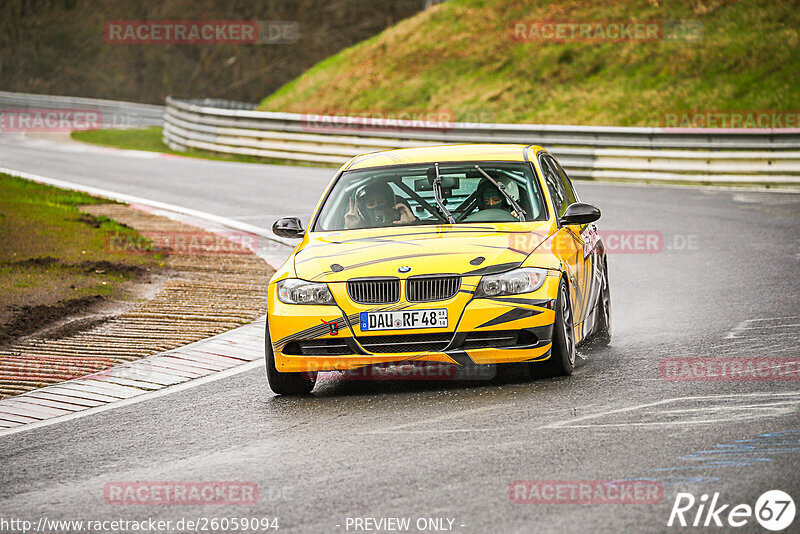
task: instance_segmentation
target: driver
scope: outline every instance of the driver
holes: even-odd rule
[[[512,212],[513,208],[495,185],[484,179],[480,186],[480,193],[478,197],[478,210],[497,209],[501,209],[510,213]],[[505,177],[501,177],[496,180],[505,187],[506,193],[514,199],[518,204],[520,201],[520,193],[518,185],[512,180]]]
[[[388,222],[395,225],[405,225],[412,224],[418,220],[414,215],[409,205],[403,200],[397,198],[389,183],[374,183],[366,186],[358,199],[352,196],[349,200],[348,211],[344,216],[346,228],[351,229],[387,226]]]

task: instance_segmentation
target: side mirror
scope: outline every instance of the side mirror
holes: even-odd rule
[[[273,224],[272,231],[278,236],[288,238],[302,238],[305,233],[305,230],[300,219],[295,217],[289,217],[280,219]]]
[[[590,204],[582,202],[577,202],[568,206],[563,216],[560,217],[559,222],[562,225],[583,225],[588,224],[597,220],[601,217],[601,213],[598,208]]]

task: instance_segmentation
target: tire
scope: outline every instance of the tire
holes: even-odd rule
[[[608,277],[607,267],[604,261],[603,268],[603,284],[598,305],[598,319],[597,326],[593,335],[592,344],[599,346],[607,346],[611,340],[611,315],[610,292]]]
[[[570,376],[574,370],[576,353],[572,315],[567,286],[566,282],[562,279],[559,286],[558,297],[556,301],[556,314],[553,330],[551,354],[549,358],[537,366],[537,374],[547,377]]]
[[[317,376],[317,372],[295,372],[285,373],[279,372],[276,368],[269,330],[267,325],[265,335],[265,356],[266,372],[269,385],[273,392],[280,395],[298,395],[309,394],[315,386]]]

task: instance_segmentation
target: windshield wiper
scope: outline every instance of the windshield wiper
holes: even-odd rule
[[[455,219],[445,206],[444,202],[442,201],[441,186],[442,179],[439,173],[439,168],[438,163],[435,163],[435,178],[433,182],[433,187],[434,197],[436,201],[438,207],[442,213],[447,217],[448,221],[452,224],[456,223]]]
[[[513,210],[512,214],[522,222],[527,218],[526,213],[520,206],[507,192],[505,188],[505,185],[497,181],[493,178],[476,164],[474,167],[488,180],[495,186],[509,203]]]

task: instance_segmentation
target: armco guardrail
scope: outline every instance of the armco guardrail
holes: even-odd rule
[[[251,109],[232,109],[209,106],[197,101],[180,101],[168,97],[164,123],[164,141],[174,150],[200,149],[222,153],[286,159],[315,163],[343,163],[356,154],[386,149],[412,147],[446,143],[489,142],[539,144],[552,149],[572,177],[584,179],[606,178],[663,181],[744,183],[800,184],[800,130],[716,130],[495,124],[380,121],[354,117],[336,117],[255,111]]]
[[[0,112],[16,112],[20,110],[69,110],[92,111],[98,114],[101,126],[105,128],[134,128],[152,126],[161,126],[163,122],[164,106],[88,98],[8,92],[0,91]]]

